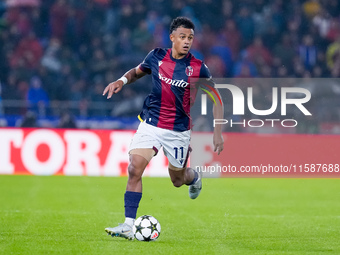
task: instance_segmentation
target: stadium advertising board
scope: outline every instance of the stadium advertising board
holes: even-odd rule
[[[51,175],[71,175],[78,176],[82,175],[95,176],[123,176],[127,175],[128,157],[128,149],[132,136],[134,132],[126,131],[90,130],[70,130],[48,129],[12,129],[0,129],[0,174],[7,174]],[[154,158],[145,171],[145,175],[154,176],[167,176],[167,161],[161,151],[159,156]]]
[[[333,135],[293,135],[289,134],[281,135],[224,133],[225,151],[223,155],[218,155],[213,152],[212,139],[212,133],[198,133],[193,134],[192,144],[193,150],[191,157],[191,166],[200,169],[206,177],[291,177],[327,177],[336,178],[340,177],[339,166],[340,162],[337,154],[340,149],[340,137]],[[52,175],[93,176],[126,176],[129,157],[128,150],[134,131],[39,129],[11,129],[5,128],[0,130],[0,174]],[[158,155],[152,159],[145,172],[144,176],[168,176],[167,168],[168,162],[161,150]]]

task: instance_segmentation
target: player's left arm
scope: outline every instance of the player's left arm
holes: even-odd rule
[[[223,152],[224,146],[224,140],[222,134],[222,125],[217,124],[214,128],[213,141],[214,148],[214,152],[218,152],[218,156],[222,150]],[[216,104],[213,105],[213,113],[214,119],[223,119],[224,113],[224,109],[223,102],[218,99],[216,95],[213,96],[216,96],[215,100]],[[220,94],[219,93],[217,89],[216,91],[217,93],[219,98],[221,98]]]
[[[221,96],[217,89],[215,89],[216,95],[215,93],[211,93],[211,97],[212,95],[214,97],[213,114],[214,119],[223,119],[224,113],[224,107],[223,103],[221,99]],[[222,134],[222,125],[217,124],[219,125],[215,125],[214,129],[213,142],[214,148],[214,152],[217,152],[219,156],[220,152],[224,149],[224,140]],[[209,84],[210,86],[214,88],[215,86],[214,82],[212,79],[212,77],[208,68],[205,64],[202,64],[200,72],[200,78],[204,78],[205,80],[204,84],[205,83]]]

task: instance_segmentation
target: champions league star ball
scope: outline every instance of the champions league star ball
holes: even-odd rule
[[[145,215],[141,216],[137,219],[136,220],[133,227],[133,232],[136,239],[140,241],[153,241],[157,239],[158,238],[160,234],[161,228],[160,224],[157,219],[150,215]]]

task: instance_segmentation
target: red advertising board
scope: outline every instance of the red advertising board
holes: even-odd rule
[[[131,139],[134,132],[130,131],[88,130],[35,129],[0,129],[0,174],[18,174],[41,175],[78,175],[101,176],[123,176],[127,175],[127,168],[129,160],[128,150]],[[146,170],[144,175],[157,176],[167,176],[167,160],[161,151],[160,156],[153,159]]]
[[[239,177],[297,177],[316,178],[321,177],[340,178],[340,173],[339,169],[340,159],[339,155],[340,147],[340,136],[334,135],[308,135],[286,134],[282,135],[274,134],[244,134],[238,133],[228,134],[224,134],[224,139],[225,143],[223,152],[219,155],[213,152],[212,146],[209,145],[212,139],[210,135],[195,133],[197,134],[193,134],[192,144],[194,149],[191,159],[191,164],[199,167],[202,172],[209,172],[212,176]]]
[[[224,133],[225,144],[223,152],[219,155],[213,152],[212,133],[192,133],[191,145],[193,150],[190,163],[192,168],[199,168],[208,177],[262,177],[325,177],[340,178],[339,166],[340,136],[332,135],[277,135]],[[128,150],[134,131],[104,130],[78,130],[56,129],[29,129],[1,128],[0,133],[0,174],[53,175],[121,176],[127,175],[127,168],[129,160]],[[144,176],[168,176],[167,166],[168,162],[162,151],[152,159],[145,172]]]

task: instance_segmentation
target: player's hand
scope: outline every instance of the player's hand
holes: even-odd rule
[[[222,136],[223,135],[216,135],[214,134],[213,140],[214,148],[214,152],[217,152],[218,154],[218,155],[223,151],[224,147],[224,140]]]
[[[111,83],[107,86],[106,87],[103,92],[103,97],[108,91],[107,99],[111,98],[113,94],[116,94],[117,93],[122,89],[123,85],[123,81],[119,80],[116,81]]]

